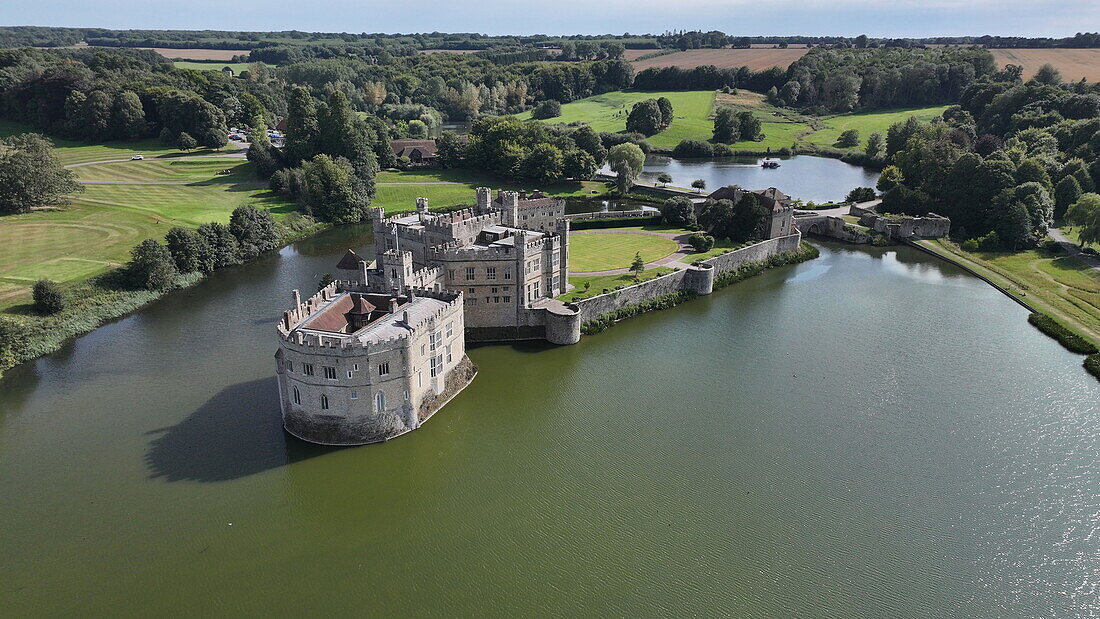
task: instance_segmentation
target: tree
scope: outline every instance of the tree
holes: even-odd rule
[[[44,315],[57,313],[64,309],[66,304],[64,296],[59,286],[54,281],[47,279],[41,279],[36,281],[33,287],[32,292],[35,310]]]
[[[562,112],[561,105],[559,101],[552,99],[548,99],[541,102],[534,107],[531,114],[532,118],[542,120],[561,116]]]
[[[729,199],[713,200],[708,199],[705,203],[697,222],[715,238],[729,238],[733,231],[733,218],[734,204]]]
[[[169,127],[165,126],[160,131],[158,135],[158,141],[163,145],[168,146],[172,146],[176,144],[177,136]]]
[[[1069,207],[1077,202],[1083,194],[1081,187],[1076,178],[1072,175],[1068,175],[1059,182],[1055,188],[1054,193],[1055,206],[1054,215],[1055,220],[1060,220],[1065,216]]]
[[[865,152],[868,156],[876,159],[880,159],[885,156],[885,139],[882,133],[878,132],[873,132],[868,138],[865,148]]]
[[[620,194],[625,194],[633,185],[634,181],[643,170],[645,161],[645,155],[637,145],[632,143],[624,143],[613,146],[608,152],[608,162],[610,167],[618,176],[617,184]]]
[[[319,154],[303,166],[303,181],[302,202],[307,211],[323,221],[338,223],[353,223],[361,221],[366,217],[369,198],[357,189],[352,167],[345,159],[335,160],[327,155]]]
[[[1050,177],[1042,163],[1034,158],[1026,158],[1018,164],[1016,172],[1016,179],[1018,184],[1030,182],[1038,182],[1050,191],[1053,187]]]
[[[901,170],[896,166],[891,165],[886,167],[882,172],[879,179],[876,184],[876,188],[882,192],[888,191],[903,182],[904,179]]]
[[[456,133],[452,131],[444,131],[436,141],[437,149],[437,158],[441,166],[445,168],[456,167],[460,165],[465,158],[465,145]]]
[[[634,104],[628,116],[626,123],[627,132],[636,132],[646,136],[651,136],[660,132],[663,128],[663,117],[660,107],[655,99],[647,99]]]
[[[801,92],[801,84],[797,81],[792,80],[785,83],[782,89],[778,92],[776,97],[781,104],[792,107],[797,103]]]
[[[409,120],[407,127],[408,127],[408,134],[410,138],[419,139],[426,139],[428,136],[428,127],[424,122],[418,119]]]
[[[738,114],[740,136],[741,140],[756,141],[762,138],[761,130],[763,125],[760,120],[750,111],[743,111]]]
[[[1019,247],[1027,247],[1033,242],[1031,220],[1026,207],[1024,203],[1014,198],[1009,190],[1005,190],[1005,195],[1000,201],[1004,207],[995,223],[995,230],[1002,244],[1014,251]]]
[[[539,183],[551,183],[560,179],[563,173],[563,156],[561,150],[549,143],[542,143],[531,149],[523,160],[522,168],[526,176]]]
[[[670,126],[674,119],[674,110],[671,101],[667,98],[663,96],[655,99],[661,115],[661,128],[662,130]]]
[[[697,232],[690,235],[688,239],[688,242],[696,252],[706,252],[712,250],[715,244],[715,238],[712,236]]]
[[[288,101],[288,114],[286,120],[286,138],[284,152],[289,165],[294,166],[303,161],[310,160],[320,152],[319,123],[316,102],[306,89],[302,87],[295,87],[291,91]]]
[[[165,242],[179,272],[184,273],[197,272],[210,273],[214,268],[214,257],[213,252],[206,238],[189,228],[174,227],[166,234]]]
[[[327,103],[318,110],[318,152],[334,157],[343,157],[354,165],[364,162],[373,157],[374,132],[359,118],[351,107],[347,97],[342,90],[335,90],[328,96]],[[423,135],[428,135],[424,126]],[[411,121],[410,125],[414,122],[424,124],[420,121]]]
[[[254,165],[257,175],[261,178],[270,178],[282,165],[281,153],[270,144],[266,131],[261,130],[255,132],[251,138],[250,145],[246,153],[246,159]]]
[[[699,192],[706,188],[706,181],[703,179],[696,179],[691,182],[691,187],[695,189]]]
[[[589,125],[583,125],[570,134],[577,147],[585,151],[592,156],[599,167],[607,158],[608,152],[598,134]]]
[[[132,249],[131,259],[125,268],[128,280],[133,287],[151,290],[163,290],[171,287],[179,274],[172,256],[167,247],[163,245],[154,239],[146,239]]]
[[[675,196],[666,200],[661,208],[661,213],[664,221],[668,226],[682,227],[686,227],[697,223],[694,206],[690,198],[686,196]]]
[[[111,123],[115,137],[126,139],[136,139],[146,135],[147,125],[143,107],[137,94],[129,90],[124,90],[115,96],[111,113]]]
[[[1079,238],[1082,246],[1086,246],[1091,244],[1100,243],[1100,195],[1093,193],[1085,193],[1067,210],[1066,219],[1075,225],[1080,225]]]
[[[61,205],[67,203],[69,194],[83,190],[83,186],[76,181],[74,172],[64,168],[54,152],[51,142],[39,134],[30,133],[0,139],[0,213],[24,213],[35,207]]]
[[[237,239],[230,231],[227,225],[215,222],[207,222],[199,226],[197,232],[206,242],[207,247],[209,247],[213,268],[220,268],[240,264],[239,245]]]
[[[176,144],[178,148],[185,151],[189,151],[197,148],[198,144],[196,140],[189,134],[185,132],[181,132],[176,139]]]
[[[673,179],[671,175],[665,172],[657,174],[657,182],[661,183],[663,186],[667,186],[667,184],[672,182]]]
[[[1042,84],[1053,85],[1060,84],[1063,80],[1061,73],[1054,67],[1048,63],[1041,66],[1037,71],[1035,75],[1032,79]]]
[[[868,202],[876,199],[876,195],[874,189],[867,187],[856,187],[848,193],[845,198],[845,202],[855,203]]]
[[[841,133],[837,141],[837,146],[844,148],[852,148],[858,146],[860,139],[858,130],[854,129],[848,129]]]
[[[737,142],[740,138],[740,119],[738,118],[736,109],[729,107],[720,107],[715,114],[713,129],[713,141],[721,143],[732,143]]]
[[[637,252],[628,270],[633,273],[636,280],[640,278],[640,276],[645,269],[645,264],[639,252]]]
[[[576,180],[589,179],[598,171],[598,165],[591,155],[585,151],[580,149],[574,149],[565,153],[563,159],[563,176]]]
[[[280,236],[277,225],[269,210],[259,209],[252,205],[243,205],[238,207],[232,212],[229,225],[229,230],[238,241],[240,257],[246,260],[278,248]]]
[[[734,206],[730,222],[731,226],[727,231],[729,238],[736,242],[759,239],[765,237],[765,228],[769,212],[761,203],[757,195],[751,192],[745,192]]]

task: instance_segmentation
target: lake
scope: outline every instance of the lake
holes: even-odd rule
[[[819,203],[842,200],[850,190],[856,187],[875,187],[879,173],[835,159],[802,155],[780,159],[780,168],[768,169],[762,168],[757,157],[739,157],[708,159],[679,159],[658,155],[650,155],[647,160],[640,178],[655,182],[659,173],[667,173],[673,178],[672,185],[688,188],[696,178],[706,181],[707,192],[728,185],[737,185],[749,189],[760,189],[775,187],[795,198]],[[611,170],[605,166],[601,171],[607,174]]]
[[[481,370],[474,383],[420,430],[381,445],[332,450],[302,443],[282,433],[274,378],[275,324],[296,286],[310,292],[347,247],[363,249],[369,241],[364,227],[333,230],[248,265],[226,270],[77,340],[59,352],[12,371],[0,384],[0,596],[7,615],[325,615],[812,616],[1077,616],[1097,613],[1100,386],[1068,352],[1027,324],[1025,310],[972,276],[909,248],[857,248],[821,243],[821,259],[779,268],[684,305],[627,321],[569,348],[532,344],[481,346],[468,351]]]

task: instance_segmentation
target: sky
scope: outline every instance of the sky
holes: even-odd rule
[[[537,0],[295,0],[0,0],[0,25],[28,25],[149,29],[290,30],[333,32],[479,32],[487,34],[549,34],[658,33],[668,30],[717,30],[736,35],[826,35],[898,37],[980,35],[1065,37],[1081,31],[1100,31],[1100,0]]]

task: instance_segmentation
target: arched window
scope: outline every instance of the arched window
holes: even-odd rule
[[[378,391],[376,395],[376,411],[381,412],[385,410],[385,395],[383,391]]]
[[[295,386],[293,389],[293,396],[294,404],[299,405],[301,404],[301,397],[299,389]]]
[[[327,395],[321,395],[320,402],[321,400],[321,406],[322,410],[327,410],[329,407],[329,401],[327,397]]]

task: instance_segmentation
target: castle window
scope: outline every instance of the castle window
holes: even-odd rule
[[[353,378],[353,372],[349,370],[347,373],[347,377],[350,379]]]
[[[469,288],[468,290],[469,294],[474,294],[476,291],[476,289],[474,288]]]
[[[506,303],[510,303],[510,296],[504,296],[503,298],[503,302]]]
[[[454,281],[452,280],[456,279],[456,274],[455,269],[448,269],[448,279]]]
[[[383,363],[378,366],[378,370],[379,376],[385,376],[389,374],[389,367],[388,363]]]
[[[446,326],[446,337],[449,338],[453,336],[453,324],[452,322],[448,322]]]
[[[302,363],[302,371],[305,375],[310,376],[314,376],[314,368],[312,364],[308,364]]]
[[[443,367],[443,355],[438,355],[431,358],[430,363],[430,376],[435,377],[442,373]]]
[[[500,297],[498,296],[493,297],[493,303],[499,303],[500,301]]]
[[[430,351],[434,353],[437,350],[441,343],[442,335],[439,331],[436,331],[431,333],[429,337],[429,341]]]
[[[336,367],[323,366],[324,372],[324,378],[331,380],[337,380]]]
[[[327,395],[321,395],[320,399],[321,405],[321,409],[324,410],[328,410],[329,408],[329,401]]]
[[[422,387],[423,386],[422,377],[422,373],[418,371],[417,374],[417,381],[418,387]]]
[[[357,390],[352,390],[350,396],[351,399],[358,399],[358,394]]]
[[[507,269],[504,269],[504,279],[507,280],[511,279],[511,274],[510,269],[505,268]]]
[[[475,271],[474,267],[466,267],[465,271],[466,279],[469,280],[473,280],[475,277]]]
[[[293,362],[289,360],[288,360],[286,361],[285,362],[285,368],[287,372],[293,372]]]
[[[486,277],[491,280],[495,280],[497,275],[496,271],[496,267],[486,267]]]
[[[354,363],[353,365],[353,369],[354,371],[358,371],[359,369],[359,365],[358,363]]]
[[[496,287],[492,287],[491,289],[491,293],[495,293],[494,294],[498,292],[498,288]]]
[[[391,268],[391,278],[396,279],[398,275],[397,272],[396,268]]]
[[[408,390],[404,390],[403,394],[404,398],[405,401],[409,401],[409,399],[410,395]]]
[[[295,386],[293,389],[293,400],[296,405],[301,405],[301,395],[299,389]]]
[[[385,395],[383,391],[378,391],[376,395],[375,401],[376,409],[379,413],[385,410]]]
[[[445,348],[446,354],[446,361],[448,364],[452,362],[451,346],[447,345]]]

